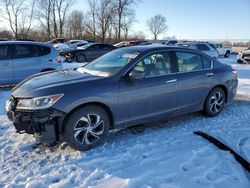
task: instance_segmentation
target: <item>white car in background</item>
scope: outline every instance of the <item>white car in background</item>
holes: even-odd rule
[[[164,45],[171,46],[178,46],[178,41],[176,40],[169,40],[161,43]]]
[[[189,48],[199,50],[216,59],[219,58],[219,55],[217,50],[215,46],[214,45],[207,42],[194,42],[192,43],[188,46]]]
[[[219,54],[219,56],[224,56],[226,58],[230,56],[232,50],[230,49],[232,48],[224,47],[221,43],[218,43],[214,44]]]
[[[64,43],[62,43],[54,45],[54,49],[55,47],[57,51],[66,50],[64,49],[74,48],[74,44],[75,46],[78,42],[79,43],[83,42],[88,43],[87,41],[83,40],[69,40],[68,42]]]
[[[237,63],[250,64],[250,46],[248,49],[244,50],[244,51],[239,53],[237,57]]]

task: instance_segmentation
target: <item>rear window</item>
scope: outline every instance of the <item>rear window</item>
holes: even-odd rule
[[[103,50],[109,50],[113,49],[113,46],[102,44],[101,47]]]
[[[19,44],[21,45],[15,45],[15,57],[18,58],[27,58],[32,57],[34,56],[32,46],[30,45],[25,45]]]
[[[51,53],[51,49],[48,47],[36,45],[24,44],[22,45],[16,45],[15,57],[17,58],[21,58],[38,57],[43,56]]]
[[[192,71],[201,70],[203,69],[203,65],[202,60],[200,55],[194,53],[186,52],[176,52],[176,57],[178,65],[179,71],[180,72],[188,72]]]
[[[37,46],[39,49],[39,56],[42,56],[47,55],[51,53],[51,48],[43,46]]]
[[[203,63],[204,69],[208,69],[212,67],[211,66],[212,60],[209,58],[205,56],[202,56]]]
[[[209,51],[210,49],[207,45],[203,44],[198,44],[197,47],[198,50],[203,51]]]

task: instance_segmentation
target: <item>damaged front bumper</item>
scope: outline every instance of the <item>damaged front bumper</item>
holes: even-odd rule
[[[11,101],[6,102],[6,109],[8,118],[12,121],[14,126],[15,126],[17,132],[21,134],[25,133],[34,135],[35,138],[37,143],[49,144],[54,142],[59,141],[59,134],[60,130],[59,125],[60,119],[64,117],[65,115],[64,113],[59,111],[52,108],[40,110],[20,110],[15,108],[15,103],[13,99],[9,100]]]

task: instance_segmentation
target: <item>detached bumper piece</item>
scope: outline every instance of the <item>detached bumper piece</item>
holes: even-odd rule
[[[57,122],[57,118],[62,117],[64,114],[61,112],[57,111],[53,109],[48,109],[46,110],[39,110],[35,111],[27,110],[19,110],[11,111],[7,113],[8,117],[13,123],[18,133],[23,134],[23,133],[32,134],[34,135],[37,143],[40,143],[49,144],[57,141],[57,127],[56,129]]]
[[[250,172],[250,163],[243,157],[238,153],[225,144],[223,143],[219,140],[201,131],[195,131],[194,134],[195,134],[202,137],[212,143],[220,149],[223,150],[228,151],[233,155],[237,162],[238,161],[246,171]]]

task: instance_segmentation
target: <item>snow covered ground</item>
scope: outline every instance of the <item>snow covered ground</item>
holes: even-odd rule
[[[108,187],[134,187],[138,188],[161,187],[167,188],[194,187],[202,188],[209,187],[219,188],[223,187],[232,188],[250,188],[250,180],[249,175],[234,158],[230,153],[220,150],[216,147],[200,137],[193,134],[193,131],[201,130],[209,133],[221,138],[250,161],[250,65],[239,65],[235,64],[235,55],[230,58],[220,60],[231,65],[238,71],[240,80],[237,98],[232,104],[227,105],[225,109],[219,116],[212,118],[205,117],[200,113],[196,113],[168,119],[167,121],[156,122],[129,128],[110,135],[108,140],[104,145],[86,152],[75,151],[69,148],[66,144],[62,144],[59,148],[54,149],[48,148],[41,148],[33,149],[32,145],[34,142],[32,136],[16,134],[13,126],[6,116],[4,108],[5,100],[9,98],[10,90],[0,90],[0,187],[97,187],[101,188]]]

